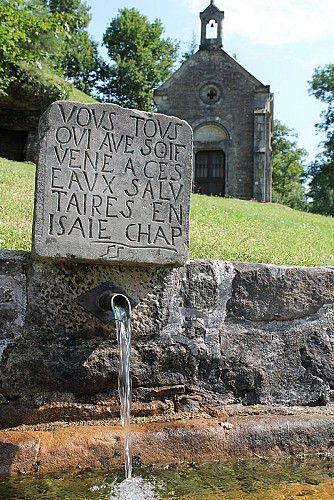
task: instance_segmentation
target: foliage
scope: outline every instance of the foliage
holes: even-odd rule
[[[324,153],[319,155],[313,163],[308,167],[308,175],[310,179],[308,196],[310,196],[311,200],[309,204],[309,208],[312,212],[321,214],[334,216],[334,165],[330,158]]]
[[[328,108],[321,113],[322,122],[316,125],[317,130],[325,132],[326,138],[322,145],[323,149],[322,153],[318,155],[317,159],[309,166],[308,175],[310,179],[310,189],[309,194],[312,199],[310,204],[310,208],[313,212],[331,215],[334,215],[334,64],[329,64],[322,68],[316,68],[310,84],[310,93],[326,105]]]
[[[51,13],[61,12],[66,17],[69,30],[69,36],[64,40],[62,54],[58,61],[58,69],[62,75],[66,77],[79,89],[91,95],[100,77],[100,71],[104,64],[98,53],[98,44],[89,35],[87,28],[91,18],[88,6],[80,0],[44,0],[47,7]]]
[[[198,49],[198,45],[197,38],[194,32],[193,31],[191,40],[187,43],[187,49],[186,51],[182,53],[180,61],[181,64],[187,61],[191,56],[195,54]]]
[[[164,29],[160,20],[156,20],[152,23],[136,9],[125,8],[120,10],[117,16],[112,20],[103,37],[103,42],[107,49],[112,62],[105,70],[105,84],[100,87],[103,100],[116,103],[126,107],[148,110],[154,110],[153,97],[153,89],[155,88],[170,76],[172,68],[177,59],[178,47],[170,38],[164,39],[162,36]]]
[[[302,183],[304,176],[304,167],[303,163],[307,155],[306,149],[297,148],[297,134],[292,130],[278,120],[274,120],[274,124],[272,138],[272,155],[273,177],[273,201],[279,203],[289,206],[296,209],[305,209],[306,205],[306,199],[305,190]]]
[[[16,72],[17,76],[17,82],[12,85],[10,89],[11,96],[11,100],[15,99],[15,105],[26,106],[31,104],[32,96],[34,96],[34,103],[41,102],[41,108],[56,100],[67,99],[71,90],[71,85],[56,75],[40,68],[22,62],[18,67]]]
[[[326,132],[327,136],[327,140],[325,144],[326,149],[334,153],[334,64],[329,64],[322,68],[319,67],[315,69],[312,79],[310,82],[310,93],[322,102],[327,105],[327,109],[321,113],[322,122],[315,126],[320,130]]]
[[[334,241],[332,236],[334,231],[334,218],[292,210],[282,205],[257,203],[250,201],[200,195],[192,195],[191,218],[190,257],[195,258],[204,258],[292,265],[334,265]],[[14,162],[0,158],[0,249],[19,249],[30,250],[31,242],[31,230],[33,207],[34,179],[35,166],[31,164]]]
[[[81,102],[96,102],[96,100],[74,87],[73,85],[57,75],[46,70],[24,63],[17,68],[17,80],[11,84],[8,95],[4,95],[0,96],[0,106],[8,109],[15,108],[15,110],[19,110],[31,112],[32,106],[43,111],[52,101],[66,99]]]
[[[5,94],[9,85],[17,79],[19,69],[22,64],[41,67],[42,64],[47,62],[49,67],[53,67],[53,54],[51,49],[55,47],[55,38],[60,40],[66,36],[68,27],[62,15],[59,12],[51,13],[46,12],[41,2],[37,0],[2,0],[0,4],[0,93]]]
[[[76,31],[76,30],[85,29],[88,25],[91,19],[89,12],[90,8],[84,3],[80,0],[46,0],[50,12],[60,12],[64,13],[71,14],[69,21],[69,27],[72,33]]]
[[[0,93],[4,94],[8,89],[9,85],[18,80],[23,84],[22,73],[33,72],[37,69],[45,69],[67,78],[79,88],[84,91],[91,92],[99,78],[99,70],[103,63],[98,55],[97,44],[89,36],[87,28],[90,19],[89,8],[79,0],[0,0]]]

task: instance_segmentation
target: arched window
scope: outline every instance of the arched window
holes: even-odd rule
[[[195,129],[194,134],[194,142],[204,143],[208,143],[224,141],[229,139],[228,133],[225,128],[220,125],[214,124],[203,124]]]
[[[207,23],[206,28],[206,39],[216,39],[218,36],[218,24],[216,20],[212,19]]]

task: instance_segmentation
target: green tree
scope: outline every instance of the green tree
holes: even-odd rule
[[[105,83],[100,88],[103,100],[116,103],[126,107],[148,110],[154,110],[153,95],[153,90],[169,77],[178,55],[178,45],[169,38],[162,38],[164,30],[161,20],[156,20],[152,23],[137,10],[124,8],[120,10],[116,18],[112,20],[103,37],[103,42],[107,49],[112,62],[105,70]]]
[[[69,34],[63,43],[61,56],[58,59],[58,70],[62,76],[66,77],[79,89],[89,94],[93,93],[97,82],[100,78],[100,72],[104,64],[102,59],[98,53],[98,44],[89,35],[87,28],[91,19],[90,8],[80,0],[45,0],[45,4],[51,13],[61,13],[66,16]]]
[[[310,208],[313,212],[330,215],[334,216],[334,64],[329,64],[321,68],[319,67],[315,69],[310,85],[309,92],[328,107],[321,114],[322,121],[315,126],[317,130],[325,133],[325,139],[322,144],[323,150],[309,167],[308,172],[310,189],[308,194],[311,197]]]
[[[187,50],[181,54],[180,64],[181,62],[181,64],[185,62],[193,55],[197,52],[198,48],[198,43],[197,38],[194,32],[193,31],[191,40],[186,44],[187,48]]]
[[[40,67],[45,64],[49,69],[54,67],[55,44],[54,41],[57,36],[60,41],[68,35],[67,26],[63,16],[59,12],[52,13],[46,12],[42,3],[37,0],[32,1],[28,0],[2,0],[0,3],[0,93],[5,94],[10,84],[20,77],[20,72],[23,67]]]
[[[308,195],[310,198],[309,208],[311,212],[334,216],[334,167],[332,161],[327,158],[325,154],[320,154],[312,164],[308,167],[308,177],[310,178]]]
[[[305,209],[306,205],[306,198],[305,189],[303,185],[304,173],[304,164],[307,154],[305,149],[297,147],[297,134],[291,129],[278,120],[274,120],[274,124],[272,138],[272,156],[273,178],[273,192],[272,197],[274,202],[281,203],[296,209]]]
[[[320,131],[326,132],[326,141],[323,145],[330,155],[334,155],[334,64],[329,64],[322,68],[319,67],[315,69],[312,79],[310,82],[310,87],[309,92],[322,102],[327,105],[327,109],[321,113],[322,122],[316,125],[316,128]]]

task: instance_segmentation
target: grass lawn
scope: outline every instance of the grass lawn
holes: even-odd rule
[[[285,206],[276,204],[264,204],[255,202],[224,198],[206,197],[199,195],[193,195],[191,210],[191,229],[190,252],[192,257],[209,258],[238,261],[307,266],[334,265],[334,218],[293,210]]]
[[[295,211],[281,205],[265,204],[242,200],[192,195],[190,253],[190,258],[201,258],[307,266],[334,265],[334,218]],[[0,159],[0,249],[31,250],[31,228],[33,213],[33,198],[35,165],[30,163],[23,163]]]
[[[31,229],[33,216],[34,190],[35,165],[31,163],[24,163],[11,161],[0,158],[0,248],[3,249],[31,250]]]

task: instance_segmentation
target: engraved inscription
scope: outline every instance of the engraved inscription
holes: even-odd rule
[[[70,255],[77,259],[146,262],[169,264],[183,262],[187,257],[189,205],[191,178],[191,129],[187,123],[173,117],[125,109],[109,104],[83,105],[71,102],[57,102],[52,105],[43,117],[44,123],[38,174],[37,190],[43,185],[42,192],[37,193],[37,206],[35,211],[34,238],[35,253],[40,256],[65,258]]]

